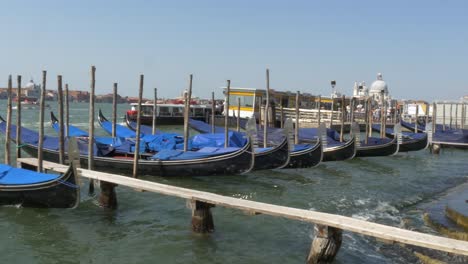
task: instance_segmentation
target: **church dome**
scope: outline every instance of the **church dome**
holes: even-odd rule
[[[388,88],[386,83],[382,78],[382,74],[380,73],[378,73],[377,78],[377,80],[372,83],[370,89],[370,93],[374,94],[378,94],[382,93],[383,90],[384,94],[388,94]]]
[[[29,89],[34,89],[35,88],[35,84],[32,79],[31,81],[30,79],[30,82],[26,84],[24,88]]]

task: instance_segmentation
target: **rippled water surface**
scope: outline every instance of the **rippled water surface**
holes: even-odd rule
[[[82,200],[80,206],[73,210],[43,209],[29,209],[12,206],[0,208],[0,263],[268,263],[304,263],[310,248],[314,226],[302,222],[262,215],[250,216],[236,210],[217,207],[212,209],[216,231],[209,235],[193,234],[190,229],[191,211],[187,209],[185,200],[146,192],[141,193],[125,187],[117,187],[119,207],[116,211],[104,210],[96,205],[96,197],[88,197],[86,189],[82,188]],[[454,150],[444,150],[440,156],[432,155],[426,150],[389,157],[359,158],[344,162],[330,162],[311,169],[261,171],[237,176],[177,178],[144,177],[153,181],[211,192],[228,196],[299,208],[328,212],[429,233],[436,233],[422,221],[422,206],[441,196],[452,188],[466,181],[468,173],[468,151]],[[412,252],[414,248],[388,244],[345,231],[342,247],[336,259],[336,263],[405,263],[418,261]],[[87,130],[88,111],[87,104],[73,103],[71,107],[71,123]],[[23,126],[36,129],[38,125],[38,110],[23,109]],[[111,117],[111,103],[96,106],[102,108],[105,115]],[[0,115],[5,116],[5,101],[0,101]],[[119,116],[122,116],[128,105],[119,105]],[[56,102],[50,102],[50,110],[55,110]],[[96,123],[98,135],[105,135]],[[0,140],[0,146],[3,151],[4,135]],[[163,128],[182,132],[181,128]],[[47,133],[54,134],[47,123]]]

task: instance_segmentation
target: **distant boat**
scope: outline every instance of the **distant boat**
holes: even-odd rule
[[[179,125],[183,124],[184,117],[184,109],[185,107],[182,101],[178,100],[172,100],[174,101],[166,102],[161,104],[157,103],[156,117],[156,121],[157,125]],[[200,104],[195,104],[195,102],[191,102],[190,109],[190,118],[198,120],[205,120],[207,115],[211,114],[211,107],[206,105]],[[141,110],[142,110],[140,119],[142,125],[152,125],[153,115],[153,109],[154,107],[152,103],[145,103],[141,105]],[[126,112],[126,118],[127,122],[137,122],[138,107],[137,103],[131,103],[131,109]]]
[[[76,176],[71,165],[65,174],[59,175],[55,174],[41,173],[19,168],[14,168],[8,165],[2,164],[0,166],[0,205],[20,205],[24,207],[55,208],[73,208],[77,206],[79,202],[79,185],[77,185]]]

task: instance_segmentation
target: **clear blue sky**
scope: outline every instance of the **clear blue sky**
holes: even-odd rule
[[[265,68],[270,68],[272,89],[309,92],[315,94],[330,95],[330,80],[336,80],[338,89],[350,95],[355,80],[363,80],[370,84],[375,78],[376,72],[382,72],[393,96],[398,98],[443,99],[457,99],[468,92],[468,1],[276,1],[204,1],[84,1],[9,1],[1,0],[0,33],[0,86],[6,87],[8,74],[21,74],[27,79],[31,76],[39,81],[43,68],[48,71],[48,88],[56,88],[56,75],[61,73],[72,89],[89,89],[89,72],[91,64],[97,66],[97,93],[112,92],[112,82],[119,82],[119,94],[137,96],[139,74],[145,74],[145,96],[150,97],[155,86],[162,97],[178,96],[188,85],[188,74],[194,73],[194,95],[208,97],[214,89],[218,98],[221,94],[219,87],[225,85],[227,79],[232,79],[232,86],[265,88]]]

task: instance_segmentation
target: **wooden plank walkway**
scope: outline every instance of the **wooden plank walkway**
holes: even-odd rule
[[[344,216],[331,214],[264,203],[230,197],[184,188],[131,178],[129,177],[94,171],[77,168],[79,176],[99,180],[133,188],[186,199],[193,201],[198,201],[210,204],[247,211],[252,214],[263,214],[282,217],[341,229],[380,239],[433,249],[463,255],[468,256],[468,242],[422,233],[365,221]],[[69,166],[44,161],[43,166],[44,169],[58,172],[65,172]],[[26,164],[32,166],[37,166],[37,159],[33,158],[19,158],[17,164]]]

